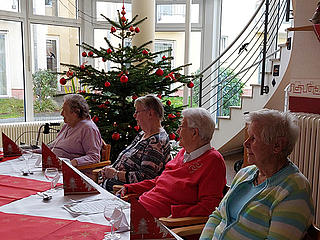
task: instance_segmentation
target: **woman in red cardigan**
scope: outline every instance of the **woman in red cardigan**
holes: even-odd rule
[[[178,131],[180,138],[179,146],[183,147],[174,159],[167,163],[165,169],[162,174],[154,179],[131,184],[127,184],[120,190],[122,195],[129,193],[136,193],[141,194],[139,201],[155,218],[163,217],[208,216],[219,204],[223,196],[223,189],[226,184],[226,170],[224,160],[220,153],[211,147],[210,143],[214,130],[215,124],[209,112],[202,108],[190,108],[182,111],[183,119]]]

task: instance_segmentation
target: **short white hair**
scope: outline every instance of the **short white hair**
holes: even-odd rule
[[[277,110],[263,109],[257,111],[251,112],[245,116],[246,123],[250,124],[254,122],[258,123],[261,130],[260,135],[263,142],[267,144],[271,144],[275,142],[278,137],[283,137],[289,142],[283,152],[287,157],[291,153],[298,138],[299,134],[299,127],[297,123],[297,120],[295,116],[289,112],[282,112]]]
[[[207,141],[211,141],[214,131],[215,127],[215,123],[210,113],[206,109],[202,108],[187,108],[189,109],[184,109],[182,112],[183,118],[187,121],[188,127],[192,128],[196,128],[199,130],[199,134],[202,140]]]

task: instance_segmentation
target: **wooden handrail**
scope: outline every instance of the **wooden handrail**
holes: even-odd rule
[[[307,25],[309,26],[305,26],[295,27],[287,28],[287,31],[314,31],[314,29],[312,25]]]

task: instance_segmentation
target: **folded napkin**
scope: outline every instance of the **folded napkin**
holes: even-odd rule
[[[112,218],[115,219],[119,219],[114,223],[114,227],[116,230],[116,232],[122,232],[130,230],[130,226],[129,226],[128,222],[124,213],[121,209],[117,208],[115,208],[112,214]]]

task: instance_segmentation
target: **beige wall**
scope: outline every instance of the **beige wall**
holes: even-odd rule
[[[284,89],[290,82],[299,80],[303,83],[306,83],[312,80],[314,85],[320,86],[320,63],[319,59],[320,53],[320,43],[316,36],[314,32],[310,31],[303,31],[299,32],[295,32],[293,37],[291,58],[289,64],[289,66],[281,83],[280,89],[272,98],[267,105],[267,107],[272,108],[283,110],[285,96]],[[296,27],[301,26],[312,25],[307,19],[311,18],[316,8],[317,0],[311,0],[306,2],[305,0],[296,0],[294,8],[295,10],[294,22]]]

